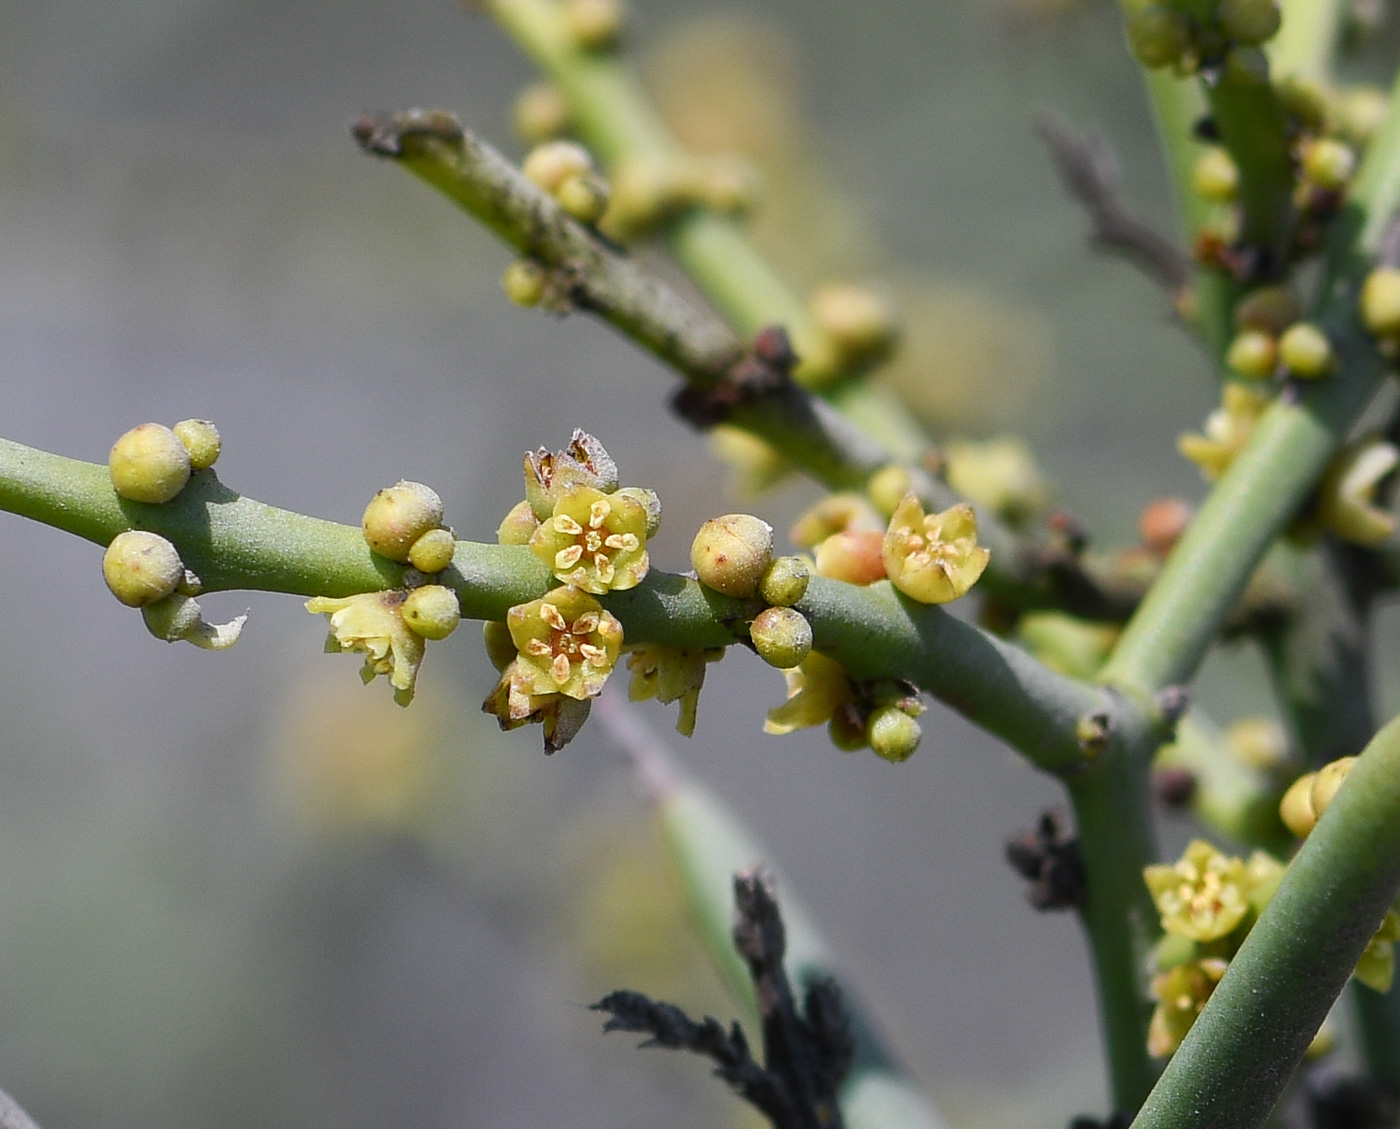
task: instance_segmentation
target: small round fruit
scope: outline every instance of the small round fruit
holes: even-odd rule
[[[1400,335],[1400,269],[1392,267],[1379,267],[1370,273],[1363,284],[1360,296],[1360,309],[1363,322],[1371,333],[1381,336],[1391,336]]]
[[[148,531],[134,530],[119,533],[105,551],[102,564],[104,579],[110,589],[120,602],[131,607],[142,607],[174,594],[185,574],[184,566],[174,545],[165,538]]]
[[[413,543],[409,551],[409,563],[421,572],[432,574],[447,568],[452,562],[456,547],[456,538],[450,530],[439,528],[427,531]]]
[[[582,173],[591,172],[593,168],[592,158],[584,148],[574,143],[565,141],[552,141],[538,146],[528,154],[522,166],[522,170],[525,176],[544,191],[553,194],[568,177]]]
[[[185,446],[171,429],[157,423],[145,423],[123,434],[112,447],[109,457],[109,469],[113,488],[120,497],[135,501],[149,503],[164,503],[175,497],[188,481],[191,471],[190,455]]]
[[[1134,14],[1128,21],[1127,34],[1131,51],[1141,64],[1149,69],[1160,69],[1177,63],[1191,46],[1191,32],[1189,23],[1183,15],[1164,3],[1151,4]]]
[[[364,512],[362,523],[365,540],[373,552],[397,562],[408,563],[410,547],[427,532],[440,526],[443,518],[443,506],[440,498],[432,489],[421,483],[402,481],[394,486],[380,490],[371,501]]]
[[[797,603],[805,595],[810,578],[810,571],[805,561],[795,556],[781,556],[774,559],[760,579],[758,594],[770,605],[778,607],[789,607]]]
[[[772,560],[772,528],[758,517],[746,514],[729,514],[704,522],[697,534],[691,547],[691,564],[701,582],[723,594],[738,598],[748,598],[755,595],[761,578]]]
[[[1278,352],[1280,361],[1293,376],[1305,379],[1316,379],[1327,375],[1332,369],[1334,357],[1331,345],[1327,337],[1319,327],[1309,322],[1298,322],[1285,331],[1278,341]]]
[[[402,606],[402,612],[406,625],[418,635],[431,640],[445,639],[456,628],[461,618],[460,604],[454,591],[442,585],[425,585],[409,592]]]
[[[503,273],[501,281],[502,288],[511,302],[519,307],[532,308],[543,302],[548,282],[548,269],[536,259],[522,258],[511,262]]]
[[[1262,380],[1272,375],[1278,360],[1277,342],[1270,334],[1257,330],[1244,330],[1233,339],[1227,351],[1226,362],[1228,367],[1241,376],[1254,380]]]
[[[880,707],[871,714],[867,728],[868,741],[872,750],[884,759],[893,763],[905,761],[916,751],[921,739],[921,728],[917,720],[896,706]]]
[[[754,619],[750,627],[750,637],[760,657],[772,666],[785,670],[795,668],[805,660],[812,650],[813,638],[811,626],[801,613],[789,607],[770,607]]]
[[[215,463],[221,451],[221,439],[217,428],[211,420],[187,419],[176,424],[172,430],[189,454],[190,464],[193,470],[206,469]]]

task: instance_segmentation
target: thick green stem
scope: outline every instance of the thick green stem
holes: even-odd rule
[[[1206,86],[1211,115],[1240,175],[1238,195],[1241,214],[1240,241],[1267,254],[1267,269],[1273,272],[1281,271],[1289,257],[1296,219],[1293,198],[1295,175],[1286,114],[1273,86],[1263,76],[1239,76],[1227,66],[1222,77]]]
[[[1289,867],[1278,888],[1135,1121],[1133,1129],[1251,1129],[1263,1123],[1400,888],[1400,720],[1396,720],[1378,732]]]

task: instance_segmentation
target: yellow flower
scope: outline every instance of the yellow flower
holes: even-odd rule
[[[364,683],[368,683],[377,675],[387,675],[395,690],[394,701],[405,706],[412,700],[417,672],[425,653],[425,640],[407,627],[401,609],[408,594],[403,589],[360,594],[340,599],[316,597],[305,603],[309,612],[329,615],[330,630],[326,645],[327,652],[361,652],[367,655],[361,672]]]
[[[1333,460],[1319,488],[1318,515],[1323,524],[1345,540],[1367,547],[1378,547],[1396,533],[1397,521],[1395,516],[1375,504],[1378,484],[1400,464],[1400,450],[1393,444],[1373,435],[1347,445]]]
[[[1248,440],[1256,421],[1271,400],[1268,393],[1236,383],[1227,383],[1224,389],[1221,406],[1208,416],[1203,427],[1204,434],[1183,434],[1178,441],[1178,449],[1183,456],[1197,464],[1206,480],[1213,481],[1221,475]]]
[[[910,493],[903,498],[892,515],[883,543],[883,555],[887,574],[895,587],[907,596],[922,603],[941,604],[961,597],[975,584],[988,564],[991,552],[977,544],[977,522],[972,508],[963,502],[940,513],[926,515],[916,496]]]
[[[1248,894],[1249,879],[1244,860],[1222,854],[1204,840],[1191,841],[1180,860],[1172,865],[1156,865],[1145,867],[1144,878],[1156,904],[1165,931],[1199,941],[1209,941],[1226,936],[1242,921],[1250,906]]]
[[[1359,961],[1353,974],[1357,980],[1378,993],[1385,993],[1391,988],[1394,978],[1395,956],[1394,952],[1396,940],[1400,940],[1400,912],[1393,908],[1387,913],[1376,933],[1372,938]]]
[[[554,505],[552,516],[541,522],[529,539],[529,546],[559,580],[595,594],[635,587],[649,571],[649,558],[645,547],[648,521],[646,508],[632,496],[620,493],[608,494],[588,486],[570,485],[560,491]]]
[[[764,728],[766,733],[779,735],[829,722],[841,707],[855,700],[855,694],[845,669],[836,661],[814,651],[796,668],[782,672],[787,683],[788,698],[784,704],[769,711]]]
[[[627,665],[633,676],[629,688],[629,700],[640,701],[654,698],[664,703],[681,702],[677,730],[685,736],[692,736],[695,726],[698,697],[704,681],[706,664],[723,657],[723,648],[711,648],[700,650],[686,650],[644,643],[629,654]]]
[[[619,657],[623,636],[622,625],[590,595],[568,586],[556,589],[543,598],[510,608],[506,622],[519,654],[512,666],[511,687],[514,694],[535,696],[556,693],[579,700],[597,696]]]
[[[1151,983],[1151,991],[1158,1001],[1150,1022],[1148,1036],[1148,1052],[1155,1057],[1166,1057],[1175,1052],[1193,1025],[1226,969],[1227,962],[1218,958],[1207,958],[1180,965],[1155,977]]]

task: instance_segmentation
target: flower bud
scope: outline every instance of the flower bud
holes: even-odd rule
[[[646,516],[645,536],[648,540],[656,536],[659,531],[661,520],[661,502],[659,496],[655,491],[641,487],[625,487],[615,491],[619,496],[632,499],[642,506]]]
[[[217,428],[211,420],[187,419],[176,424],[172,430],[188,452],[191,468],[195,470],[207,469],[215,463],[221,451],[221,439]]]
[[[443,519],[443,504],[435,491],[423,484],[409,481],[400,481],[396,486],[380,489],[364,511],[362,526],[365,539],[372,551],[391,560],[407,564],[411,546],[427,532],[440,526]]]
[[[173,594],[185,576],[185,570],[174,545],[163,537],[149,531],[133,530],[120,533],[110,544],[104,554],[102,565],[104,578],[109,588],[122,604],[132,607],[143,607]]]
[[[1316,379],[1327,375],[1332,369],[1334,356],[1331,344],[1321,329],[1313,323],[1303,321],[1296,323],[1283,333],[1278,342],[1279,359],[1292,376],[1304,379]]]
[[[508,265],[502,276],[501,286],[510,301],[519,307],[530,308],[540,305],[545,296],[548,283],[548,269],[540,261],[530,258],[520,258]]]
[[[529,501],[521,501],[512,508],[499,525],[497,533],[498,543],[502,545],[527,545],[540,522]]]
[[[402,612],[406,625],[417,634],[427,639],[438,640],[446,638],[456,627],[461,618],[460,604],[456,593],[443,585],[425,585],[409,592],[403,604]]]
[[[1310,793],[1310,806],[1316,817],[1320,819],[1330,805],[1337,792],[1350,772],[1357,758],[1352,756],[1337,759],[1325,765],[1315,773]]]
[[[876,472],[867,482],[866,493],[876,510],[887,520],[904,496],[913,489],[913,477],[909,468],[896,464],[891,464]]]
[[[1138,528],[1141,544],[1156,556],[1164,558],[1171,551],[1189,523],[1193,514],[1192,506],[1180,498],[1168,497],[1158,499],[1148,504],[1141,512],[1138,519]]]
[[[615,48],[620,40],[625,21],[625,14],[620,0],[565,0],[563,7],[563,18],[570,37],[579,48],[588,51],[603,51]]]
[[[1177,63],[1191,46],[1191,28],[1185,17],[1165,3],[1153,3],[1133,14],[1128,21],[1126,28],[1131,52],[1143,66],[1149,69],[1160,69]]]
[[[818,330],[834,353],[838,369],[857,364],[867,364],[884,357],[892,351],[898,335],[894,313],[887,302],[874,291],[848,284],[831,284],[819,289],[812,298],[811,313]]]
[[[512,109],[512,124],[517,134],[526,142],[532,145],[542,144],[560,136],[569,129],[572,115],[565,99],[556,87],[548,83],[539,83],[528,86],[517,98]]]
[[[176,593],[142,607],[142,617],[149,631],[157,638],[167,642],[186,641],[206,650],[225,650],[237,643],[247,619],[247,614],[242,614],[225,624],[212,624],[204,620],[199,603],[189,597]]]
[[[921,737],[921,728],[918,721],[897,706],[889,705],[877,709],[871,714],[867,726],[867,737],[871,749],[885,760],[895,763],[906,761],[918,747]]]
[[[123,434],[112,447],[109,457],[109,469],[113,488],[120,497],[135,501],[149,503],[164,503],[175,497],[188,481],[191,470],[190,454],[171,429],[155,423],[145,423]]]
[[[1236,198],[1239,185],[1239,172],[1228,152],[1223,147],[1213,146],[1202,151],[1192,170],[1192,185],[1197,194],[1207,201],[1218,203],[1231,203]]]
[[[1316,823],[1317,815],[1312,807],[1311,798],[1312,789],[1316,773],[1307,773],[1300,777],[1286,791],[1280,803],[1279,815],[1282,821],[1291,833],[1300,838],[1306,837]]]
[[[800,612],[788,607],[770,607],[755,618],[750,626],[750,637],[760,657],[773,666],[783,670],[795,668],[804,661],[811,652],[813,641],[812,630],[807,620]]]
[[[746,514],[729,514],[704,522],[697,534],[691,547],[691,563],[702,583],[726,595],[739,598],[750,598],[756,593],[760,579],[772,560],[772,528],[759,518]]]
[[[409,563],[421,572],[430,574],[437,573],[447,568],[452,562],[456,546],[456,539],[451,530],[439,528],[427,531],[414,542],[409,551]]]
[[[805,595],[810,577],[810,571],[805,561],[795,556],[776,557],[760,578],[758,594],[770,605],[776,607],[792,607]]]
[[[885,535],[877,530],[849,529],[832,535],[820,543],[815,550],[817,572],[821,575],[855,585],[868,585],[886,577],[886,564],[883,553]]]
[[[570,141],[547,141],[530,150],[520,168],[526,178],[553,196],[568,177],[593,171],[593,159],[585,148]]]
[[[1301,164],[1301,173],[1305,180],[1322,189],[1333,191],[1341,189],[1350,181],[1356,166],[1356,153],[1350,146],[1332,138],[1323,137],[1313,141],[1304,148]]]
[[[1281,24],[1281,15],[1277,0],[1221,0],[1216,15],[1221,31],[1230,39],[1236,42],[1256,46],[1265,42],[1276,34]]]
[[[609,187],[602,178],[590,171],[567,176],[556,190],[555,195],[561,207],[573,218],[586,225],[595,225],[603,216],[607,209],[610,197]]]
[[[1367,276],[1360,292],[1360,310],[1363,322],[1371,333],[1380,336],[1400,336],[1400,269],[1392,267],[1378,267]]]
[[[1256,330],[1275,337],[1301,318],[1302,305],[1295,295],[1283,286],[1263,286],[1255,289],[1239,301],[1234,310],[1234,323],[1238,331]]]
[[[504,671],[515,659],[518,653],[517,647],[506,623],[488,620],[483,622],[483,639],[488,657],[494,667],[499,671]]]
[[[1277,364],[1278,352],[1276,340],[1267,333],[1257,330],[1245,330],[1237,335],[1231,342],[1225,358],[1227,366],[1237,374],[1248,379],[1262,380],[1272,375]]]

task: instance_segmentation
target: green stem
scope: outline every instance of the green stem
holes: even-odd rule
[[[1313,82],[1326,83],[1330,77],[1343,22],[1346,14],[1346,5],[1340,0],[1282,0],[1282,22],[1279,32],[1267,46],[1273,72],[1282,78],[1296,77]]]
[[[1239,175],[1238,197],[1242,215],[1239,235],[1242,242],[1267,253],[1267,268],[1272,272],[1281,272],[1288,260],[1295,228],[1294,186],[1296,178],[1286,115],[1275,89],[1265,76],[1239,76],[1227,67],[1218,81],[1206,85],[1207,99],[1222,142],[1235,162]]]
[[[1278,888],[1134,1122],[1134,1129],[1251,1129],[1263,1123],[1400,888],[1400,736],[1400,720],[1392,721],[1376,735],[1291,863]]]

